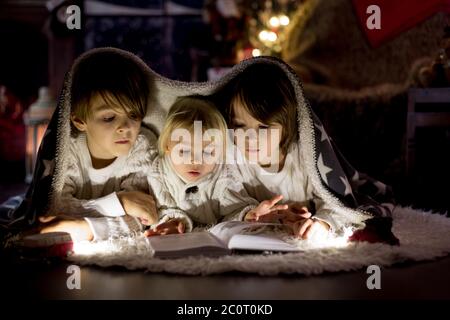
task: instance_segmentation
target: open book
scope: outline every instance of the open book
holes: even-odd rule
[[[207,231],[195,232],[180,234],[148,237],[147,239],[153,251],[154,257],[163,258],[176,258],[194,255],[219,256],[229,254],[234,250],[272,251],[285,252],[301,251],[295,245],[284,242],[282,234],[273,232],[265,233],[263,231],[274,227],[278,228],[282,225],[267,223],[256,223],[236,221],[228,221],[217,224]]]

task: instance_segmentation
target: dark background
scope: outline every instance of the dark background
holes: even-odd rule
[[[311,6],[316,1],[299,1],[281,0],[271,1],[273,10],[281,9],[290,16],[294,28],[283,41],[281,51],[267,51],[263,52],[280,57],[290,64],[304,82],[305,94],[331,136],[356,168],[392,185],[400,203],[445,212],[450,208],[449,186],[450,170],[450,132],[448,126],[419,128],[416,133],[416,163],[412,170],[406,171],[407,119],[408,89],[415,87],[449,87],[448,79],[439,74],[436,62],[449,45],[449,31],[445,29],[447,18],[441,12],[431,16],[377,48],[371,48],[358,25],[350,0],[318,1],[319,5]],[[142,1],[104,0],[104,4],[122,5],[129,9],[139,9],[141,13],[113,13],[107,9],[93,13],[88,5],[89,1],[63,1],[59,7],[49,10],[46,4],[57,5],[62,1],[0,1],[0,38],[2,42],[0,53],[0,84],[6,104],[0,110],[0,201],[25,190],[25,127],[21,115],[37,98],[39,86],[49,86],[56,98],[60,92],[64,76],[77,56],[87,50],[97,47],[112,46],[131,51],[141,57],[152,69],[169,78],[187,81],[206,81],[208,67],[229,67],[240,61],[239,54],[255,45],[259,28],[255,29],[256,22],[261,23],[261,13],[267,2],[252,0],[235,0],[241,14],[240,18],[222,16],[217,12],[215,0],[160,0]],[[78,4],[82,9],[82,30],[69,30],[57,18],[58,9],[71,4]],[[449,101],[438,105],[421,106],[428,113],[438,107],[442,117],[449,119]],[[430,61],[420,66],[431,70],[426,78],[416,62],[426,58]],[[189,11],[175,15],[169,6],[178,5]],[[14,113],[16,104],[20,105],[20,114]]]
[[[402,204],[444,213],[450,209],[450,128],[445,125],[417,129],[415,137],[416,162],[410,171],[406,162],[408,93],[410,88],[450,88],[450,75],[448,71],[450,51],[448,17],[438,12],[400,32],[377,48],[371,48],[357,21],[351,0],[315,1],[273,0],[273,8],[289,15],[294,31],[287,32],[279,50],[267,50],[262,52],[283,58],[297,73],[304,84],[305,94],[331,136],[351,163],[358,169],[393,186],[398,200]],[[157,72],[171,79],[187,81],[207,81],[207,69],[214,67],[229,67],[237,63],[257,46],[258,30],[266,0],[236,0],[241,17],[224,17],[217,10],[215,0],[102,0],[107,4],[115,4],[141,10],[142,14],[88,13],[87,1],[63,1],[62,6],[77,4],[83,9],[81,30],[69,30],[57,18],[58,7],[49,11],[47,4],[57,5],[60,1],[28,0],[1,0],[0,5],[0,87],[2,91],[0,114],[0,202],[25,191],[25,128],[22,115],[37,98],[39,87],[48,86],[56,99],[61,89],[64,76],[77,56],[89,49],[106,46],[118,47],[135,53]],[[47,285],[53,278],[65,278],[64,267],[36,267],[29,281],[24,280],[30,265],[5,265],[2,274],[13,274],[5,283],[20,294],[24,287],[30,296],[77,298],[122,298],[118,291],[108,290],[108,285],[114,280],[128,288],[129,297],[143,298],[174,297],[183,298],[210,298],[204,292],[212,292],[218,287],[215,298],[273,298],[269,291],[275,290],[281,298],[411,298],[448,297],[448,274],[440,272],[448,269],[448,258],[436,263],[425,263],[414,266],[406,265],[388,271],[387,290],[382,293],[370,292],[361,285],[364,271],[348,274],[335,274],[309,278],[281,277],[263,279],[256,276],[226,275],[206,278],[175,277],[164,275],[125,274],[120,270],[102,271],[96,268],[83,268],[91,291],[74,294]],[[438,112],[440,119],[450,119],[450,95],[443,103],[417,106],[423,112]],[[135,289],[140,282],[151,288],[153,281],[163,282],[166,290]],[[192,12],[175,15],[167,8],[178,4]],[[90,294],[99,285],[106,288],[100,293]],[[176,291],[178,281],[184,283],[184,291]],[[409,281],[428,276],[426,283]],[[200,281],[206,291],[199,291],[196,281]],[[235,283],[240,289],[240,295],[235,295]],[[354,285],[350,291],[347,282]]]

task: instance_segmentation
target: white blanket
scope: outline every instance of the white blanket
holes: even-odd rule
[[[289,274],[319,274],[327,271],[332,272],[356,270],[370,265],[387,266],[409,260],[417,261],[433,259],[447,255],[450,251],[450,220],[442,215],[425,212],[403,207],[396,207],[393,213],[393,231],[400,241],[400,246],[391,246],[383,244],[372,244],[364,242],[354,243],[346,243],[340,239],[333,239],[326,243],[317,244],[299,241],[299,245],[306,250],[298,253],[275,254],[237,254],[215,258],[200,256],[169,260],[157,259],[152,257],[150,248],[143,235],[94,243],[79,243],[75,248],[77,253],[69,257],[70,261],[80,265],[121,266],[131,270],[137,269],[149,272],[162,272],[192,275],[205,275],[236,271],[266,275]]]

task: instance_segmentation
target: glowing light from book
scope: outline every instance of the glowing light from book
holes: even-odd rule
[[[342,236],[334,237],[333,236],[313,238],[312,241],[314,241],[314,245],[321,248],[343,248],[349,246],[350,242],[348,241],[349,237],[353,234],[353,232],[351,228],[345,228]]]
[[[73,255],[82,256],[89,256],[103,254],[110,254],[114,251],[106,241],[104,242],[97,242],[95,243],[87,241],[74,241],[73,246],[72,252]]]

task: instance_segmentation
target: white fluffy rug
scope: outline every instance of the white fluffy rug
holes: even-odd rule
[[[238,254],[216,258],[199,256],[179,259],[167,260],[153,258],[147,243],[142,235],[131,238],[126,238],[94,243],[77,245],[77,253],[68,258],[71,261],[80,265],[121,266],[131,270],[141,269],[150,272],[163,272],[193,275],[205,275],[236,271],[266,275],[289,274],[319,274],[326,271],[331,272],[356,270],[374,264],[381,266],[387,266],[407,260],[421,261],[444,256],[450,253],[450,219],[442,215],[419,211],[410,208],[396,207],[393,213],[393,232],[400,239],[401,246],[390,246],[382,244],[356,243],[343,243],[342,239],[335,239],[319,245],[302,241],[298,244],[307,250],[297,253],[273,254]]]

